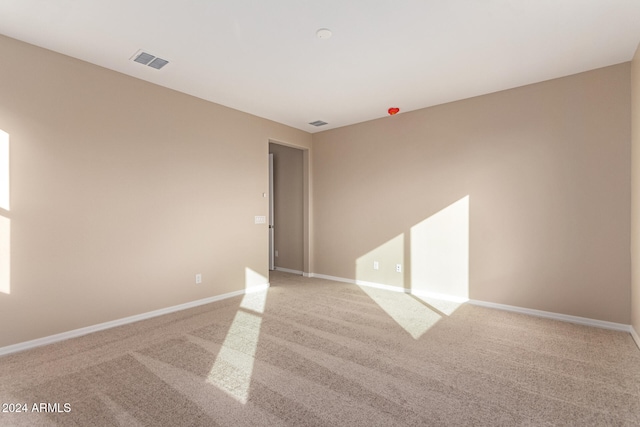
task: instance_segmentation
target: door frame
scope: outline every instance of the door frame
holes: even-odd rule
[[[271,271],[275,270],[275,233],[274,226],[275,222],[274,209],[274,154],[269,152],[269,213],[268,217],[269,237],[269,270]]]
[[[276,144],[300,150],[302,151],[303,161],[302,169],[303,177],[303,276],[308,277],[313,277],[313,260],[312,247],[313,237],[312,228],[312,204],[311,200],[312,196],[311,163],[311,148],[295,144],[287,143],[280,140],[273,139],[269,139],[267,143],[267,154],[269,151],[269,143]],[[269,190],[269,199],[271,199],[272,190]],[[271,220],[271,211],[270,215],[269,224]]]

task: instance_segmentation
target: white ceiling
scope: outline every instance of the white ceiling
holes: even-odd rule
[[[537,82],[631,60],[640,39],[640,0],[132,0],[0,0],[0,34],[12,37],[201,98],[311,132],[315,132],[386,116],[388,107],[398,106],[403,112]],[[171,62],[160,71],[129,60],[139,48]],[[319,28],[328,28],[334,33],[330,39],[320,40],[315,35]],[[321,119],[329,124],[318,129],[307,123]]]

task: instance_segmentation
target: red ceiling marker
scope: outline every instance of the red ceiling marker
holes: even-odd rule
[[[388,111],[389,115],[393,115],[397,114],[400,110],[400,109],[396,107],[391,107],[393,108],[389,108]]]

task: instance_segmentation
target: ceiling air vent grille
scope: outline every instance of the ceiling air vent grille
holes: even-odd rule
[[[148,65],[149,66],[156,69],[160,69],[166,65],[167,63],[168,65],[168,61],[165,60],[160,58],[156,58],[152,60]]]
[[[141,50],[137,51],[131,59],[135,62],[151,67],[155,69],[160,69],[169,63],[168,61],[157,57]]]
[[[320,120],[315,120],[317,121],[311,122],[309,124],[317,127],[325,125],[329,124],[328,123]]]

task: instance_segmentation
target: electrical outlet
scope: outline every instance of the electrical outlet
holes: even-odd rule
[[[402,265],[400,264],[396,264],[396,272],[401,273],[402,271]]]
[[[379,270],[379,263],[378,261],[374,261],[373,264],[373,269],[375,270]]]
[[[278,257],[279,255],[278,250],[275,250],[275,257]]]
[[[195,283],[197,284],[201,284],[202,282],[202,274],[196,274],[195,277]]]

